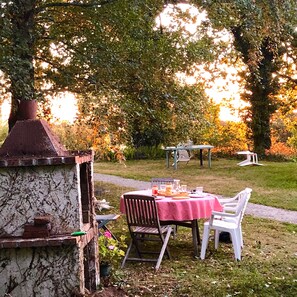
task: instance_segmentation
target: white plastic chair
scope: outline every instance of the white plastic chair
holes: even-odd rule
[[[215,249],[219,248],[218,247],[219,241],[219,236],[220,232],[226,232],[230,233],[234,251],[235,259],[241,260],[241,248],[243,244],[241,224],[246,207],[251,195],[252,189],[248,188],[238,194],[238,202],[234,209],[236,211],[232,213],[212,211],[212,213],[210,221],[204,223],[204,228],[202,244],[200,257],[202,260],[205,259],[205,255],[208,243],[210,231],[213,230],[215,231]]]
[[[188,163],[190,161],[191,157],[188,151],[186,150],[178,150],[177,155],[178,153],[177,162],[186,162]]]
[[[246,160],[243,161],[238,163],[237,165],[241,166],[254,165],[263,165],[258,162],[258,158],[257,153],[252,152],[248,151],[239,151],[241,152],[237,152],[237,154],[242,155],[246,155]]]
[[[193,156],[185,149],[181,149],[177,151],[177,156],[176,163],[181,162],[186,162],[187,165],[189,161],[190,161]],[[174,163],[171,165],[173,166],[176,164]]]
[[[241,198],[241,197],[245,195],[248,188],[246,188],[246,189],[238,193],[233,197],[229,198],[220,198],[218,199],[220,203],[223,207],[223,211],[226,212],[235,212],[236,210],[236,208]]]
[[[240,192],[233,197],[231,198],[224,198],[218,199],[220,203],[223,207],[223,212],[231,213],[235,213],[237,209],[238,205],[243,196],[244,197],[246,195],[246,191],[250,197],[252,190],[253,189],[247,188],[246,189]],[[217,216],[214,218],[219,219],[223,219],[227,221],[234,221],[234,219],[229,217],[221,218],[221,216]],[[240,230],[240,244],[242,248],[243,246],[243,238],[242,234],[241,225],[239,226]],[[244,209],[243,210],[244,213],[247,205],[247,204],[246,204]]]

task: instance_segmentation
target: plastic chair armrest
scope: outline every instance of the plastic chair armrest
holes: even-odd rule
[[[229,211],[233,212],[236,212],[236,207],[234,206],[235,207],[224,206],[223,208],[224,212],[231,212]]]
[[[235,197],[231,198],[225,198],[219,199],[220,204],[224,205],[224,204],[232,202],[236,200],[237,198],[238,197]]]
[[[236,215],[232,213],[228,213],[215,211],[212,211],[212,217],[216,215],[218,216],[225,217],[235,217]]]
[[[235,202],[236,203],[227,203],[223,204],[223,207],[235,207],[239,204]]]

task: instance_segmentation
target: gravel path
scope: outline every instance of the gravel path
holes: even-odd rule
[[[246,213],[256,217],[266,218],[289,223],[297,224],[297,211],[292,211],[266,206],[261,205],[252,203],[248,203],[247,210],[246,208]],[[150,186],[150,182],[139,181],[137,180],[124,178],[116,176],[94,173],[94,181],[101,181],[110,183],[126,187],[132,187],[139,190],[144,189],[148,189]]]

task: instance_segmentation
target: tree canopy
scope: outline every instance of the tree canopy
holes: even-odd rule
[[[228,63],[235,63],[237,58],[246,65],[241,74],[246,90],[241,97],[250,103],[245,119],[251,128],[255,151],[262,154],[271,144],[270,122],[272,114],[281,107],[295,104],[296,94],[288,92],[296,86],[296,54],[296,1],[291,0],[277,1],[263,0],[213,1],[111,0],[52,1],[46,0],[1,0],[0,32],[0,67],[11,95],[12,106],[10,118],[10,129],[21,116],[19,106],[21,101],[44,100],[47,94],[62,91],[75,92],[79,98],[82,120],[87,124],[94,123],[98,133],[115,133],[117,142],[125,141],[136,146],[151,145],[180,140],[190,134],[200,136],[192,131],[203,130],[207,124],[208,107],[203,88],[203,79],[191,86],[181,83],[176,74],[193,74],[196,65],[207,64],[229,55]],[[191,3],[201,11],[205,8],[209,18],[201,22],[194,33],[187,30],[183,25],[186,21],[194,22],[198,17],[191,15],[191,11],[180,6],[181,2]],[[227,29],[233,37],[232,49],[226,42],[218,42],[210,28],[218,30]],[[164,26],[164,8],[169,8],[175,22]]]
[[[265,150],[270,148],[271,144],[271,134],[270,123],[272,114],[278,109],[281,104],[278,97],[281,87],[285,85],[296,86],[296,69],[291,65],[296,65],[297,53],[296,45],[297,31],[297,17],[296,13],[297,5],[296,1],[292,0],[278,1],[272,0],[251,1],[253,0],[236,1],[194,1],[203,5],[207,11],[213,25],[220,28],[227,28],[234,38],[234,45],[240,57],[248,68],[242,72],[242,76],[245,80],[245,86],[246,92],[242,94],[242,98],[250,103],[249,113],[245,118],[252,131],[254,145],[254,149],[259,153],[264,154]]]
[[[20,101],[42,98],[47,92],[68,90],[80,94],[82,109],[86,117],[90,109],[96,118],[95,108],[101,121],[106,118],[105,126],[116,122],[118,127],[125,127],[131,143],[137,146],[158,144],[164,141],[179,124],[183,123],[183,130],[178,133],[186,137],[194,119],[203,107],[204,98],[202,89],[198,86],[191,87],[180,84],[176,77],[176,72],[186,72],[193,63],[212,58],[209,53],[210,39],[205,35],[198,39],[190,39],[190,33],[180,28],[167,28],[161,23],[156,25],[156,19],[167,4],[160,0],[150,1],[63,1],[59,2],[25,0],[21,1],[4,1],[2,5],[3,11],[1,23],[4,29],[1,35],[1,52],[3,53],[0,66],[9,81],[12,98],[11,127],[15,121]],[[191,15],[175,6],[175,18],[191,19]]]

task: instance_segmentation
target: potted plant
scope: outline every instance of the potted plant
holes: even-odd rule
[[[111,271],[112,267],[116,265],[121,258],[125,255],[125,253],[123,249],[127,246],[125,242],[125,237],[123,234],[119,239],[119,240],[114,239],[109,231],[105,231],[104,234],[99,236],[98,241],[99,248],[100,268],[100,275],[103,276],[109,276]]]

